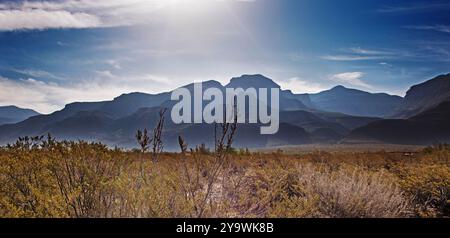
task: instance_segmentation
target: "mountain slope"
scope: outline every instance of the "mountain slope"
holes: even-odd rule
[[[77,140],[81,139],[86,140],[102,140],[103,138],[107,138],[108,129],[114,120],[107,114],[103,112],[95,111],[82,111],[77,113],[73,116],[49,125],[44,128],[43,127],[43,131],[50,133],[58,138],[65,139],[70,139]]]
[[[24,109],[14,106],[0,106],[0,125],[5,124],[11,124],[19,122],[33,116],[39,115],[40,114],[35,111],[30,109]]]
[[[429,144],[441,142],[450,142],[450,114],[450,102],[448,101],[442,103],[436,107],[421,113],[418,115],[408,119],[389,119],[376,121],[353,131],[345,141],[374,141],[399,144]]]
[[[338,112],[350,115],[369,117],[384,117],[392,113],[392,111],[400,105],[402,98],[398,96],[394,96],[383,93],[374,94],[359,90],[346,88],[342,86],[337,86],[332,89],[315,94],[311,94],[310,97],[313,104],[317,109],[332,112]]]
[[[370,123],[381,119],[382,118],[372,117],[367,117],[353,116],[341,113],[337,113],[329,112],[317,111],[319,112],[314,112],[315,115],[329,122],[337,123],[338,124],[344,127],[349,130],[352,130],[366,125]]]
[[[297,126],[301,127],[310,132],[316,131],[317,129],[321,129],[326,128],[332,130],[337,133],[343,135],[347,134],[350,130],[345,127],[339,123],[331,122],[312,113],[307,111],[284,111],[280,113],[280,121]]]
[[[408,118],[418,114],[434,107],[445,101],[450,101],[450,74],[446,75],[441,75],[434,78],[423,83],[413,86],[407,93],[399,108],[394,112],[393,117],[396,118]]]

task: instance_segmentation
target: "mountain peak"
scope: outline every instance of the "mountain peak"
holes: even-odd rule
[[[391,113],[393,108],[395,108],[401,103],[402,99],[401,97],[378,93],[371,93],[356,89],[347,88],[341,85],[339,85],[328,90],[315,94],[311,94],[310,97],[312,102],[318,109],[333,112],[338,112],[355,116],[370,117],[383,117]]]
[[[130,96],[136,96],[149,95],[149,94],[141,92],[132,92],[130,93],[124,93],[119,96],[119,97]]]
[[[444,74],[433,78],[425,82],[412,86],[407,92],[404,101],[401,106],[394,115],[394,117],[407,118],[411,117],[436,106],[445,101],[450,101],[450,74]]]
[[[348,89],[350,88],[346,88],[346,87],[342,85],[338,85],[334,87],[330,90],[339,90]]]
[[[8,113],[6,112],[15,113],[17,111],[19,111],[34,114],[40,114],[35,111],[31,109],[23,108],[13,105],[8,105],[6,106],[0,106],[0,111],[3,112]]]
[[[246,89],[251,87],[258,88],[280,88],[280,86],[271,79],[268,78],[260,74],[256,74],[252,75],[243,75],[239,77],[232,78],[230,82],[226,87],[229,88],[242,88]]]
[[[221,83],[217,81],[213,80],[209,80],[207,81],[203,81],[202,83],[203,87],[208,88],[214,87],[217,88],[221,88],[223,87]]]
[[[317,94],[331,93],[334,94],[370,94],[368,92],[356,89],[346,87],[342,85],[338,85],[328,90],[323,91]]]
[[[13,105],[8,105],[10,106],[0,106],[0,124],[15,123],[22,121],[30,117],[39,115],[39,113],[31,109],[26,109],[18,107]]]
[[[5,106],[0,106],[0,108],[9,109],[21,109],[19,107],[12,105],[7,105]]]
[[[206,81],[201,81],[203,90],[210,88],[219,88],[219,89],[223,88],[222,84],[220,82],[213,80],[210,80]],[[193,91],[194,89],[194,84],[196,83],[190,83],[192,84],[188,84],[181,87],[179,88],[184,88],[190,90],[188,91]]]

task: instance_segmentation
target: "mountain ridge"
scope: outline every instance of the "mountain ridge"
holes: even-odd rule
[[[384,114],[403,98],[383,93],[371,93],[338,85],[330,89],[317,94],[295,94],[288,90],[280,90],[280,132],[274,135],[259,135],[259,124],[245,125],[240,125],[239,138],[236,142],[236,146],[247,147],[261,147],[308,143],[346,143],[352,140],[368,139],[377,141],[393,143],[431,143],[426,128],[435,133],[443,135],[434,139],[446,139],[446,133],[450,134],[443,123],[450,121],[449,115],[450,107],[445,105],[438,107],[434,110],[426,110],[407,119],[393,120],[386,120],[379,116],[367,116],[371,111],[357,111],[362,105],[373,109],[375,105],[383,104],[386,100],[390,102],[381,109],[377,108],[375,115]],[[163,107],[171,108],[174,104],[170,99],[170,91],[157,94],[135,92],[121,95],[110,101],[90,102],[76,102],[68,104],[61,110],[47,115],[36,115],[18,123],[0,126],[0,143],[4,144],[14,141],[18,136],[51,134],[60,139],[82,139],[92,141],[102,141],[112,146],[133,147],[135,130],[145,128],[153,128],[157,122],[159,110]],[[167,119],[164,135],[167,140],[167,148],[172,149],[176,148],[178,135],[182,135],[191,140],[192,147],[196,142],[213,144],[211,125],[203,124],[187,124],[177,125]],[[252,86],[257,88],[270,87],[280,87],[274,81],[261,75],[244,75],[233,79],[225,86],[214,80],[205,81],[203,85],[204,90],[210,87],[219,87],[223,90],[227,86],[246,88]],[[421,140],[411,141],[411,135],[395,137],[395,133],[409,133],[415,129]],[[335,101],[338,110],[325,110],[320,100],[326,102]],[[380,137],[380,131],[386,135],[394,134],[394,139]],[[181,87],[193,91],[193,83]],[[424,86],[420,84],[412,87],[413,92]],[[351,106],[355,101],[357,106]],[[444,128],[440,133],[439,127]],[[346,108],[342,105],[351,105]],[[347,113],[349,109],[354,110]]]
[[[0,106],[0,125],[5,124],[13,124],[24,120],[30,117],[40,115],[39,113],[31,109],[27,109],[18,107],[13,105],[8,105],[10,106]]]
[[[406,118],[411,117],[436,106],[445,101],[450,101],[450,73],[448,74],[440,75],[435,77],[430,80],[424,82],[413,86],[408,90],[404,98],[402,103],[396,110],[391,117],[398,118]]]
[[[311,102],[318,109],[333,112],[339,112],[351,115],[358,116],[380,117],[384,117],[392,113],[392,110],[400,105],[402,98],[399,96],[390,95],[385,93],[371,93],[360,90],[347,88],[341,85],[339,85],[327,90],[314,94],[310,94]]]

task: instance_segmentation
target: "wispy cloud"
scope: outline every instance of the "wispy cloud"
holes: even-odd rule
[[[439,3],[421,2],[423,3],[414,3],[399,5],[384,6],[378,9],[377,11],[381,13],[405,13],[415,12],[436,11],[445,11],[449,9],[450,9],[450,3],[443,2]]]
[[[410,58],[417,61],[434,62],[450,62],[450,41],[439,40],[419,40],[411,41],[415,48],[415,54]]]
[[[282,80],[278,82],[282,88],[286,90],[290,90],[295,93],[316,93],[325,90],[327,87],[319,83],[314,82],[310,80],[306,80],[299,77],[294,77],[286,80]]]
[[[386,59],[386,57],[382,56],[368,56],[350,55],[327,55],[319,57],[322,59],[332,61],[354,61],[373,60]]]
[[[24,75],[28,76],[26,77],[39,78],[53,79],[60,80],[64,80],[65,78],[65,77],[53,74],[53,73],[46,71],[42,70],[30,69],[20,69],[12,68],[11,71]]]
[[[366,73],[360,72],[343,72],[345,73],[340,73],[330,76],[330,80],[335,81],[335,82],[349,85],[367,88],[371,88],[373,87],[362,80],[362,79],[365,74]]]
[[[27,29],[35,29],[58,28],[84,28],[97,27],[101,25],[101,21],[98,17],[84,13],[73,13],[66,11],[48,11],[36,9],[37,10],[14,10],[0,11],[0,29],[4,30]]]
[[[392,67],[392,64],[390,64],[386,62],[380,62],[379,65],[388,67]]]
[[[386,50],[368,49],[359,47],[350,47],[352,48],[341,49],[345,54],[326,55],[319,57],[322,59],[332,61],[360,61],[375,60],[390,59],[398,57],[400,55],[399,52],[390,51]]]
[[[349,51],[356,54],[367,55],[393,55],[394,53],[395,52],[381,50],[367,49],[359,47],[352,47],[347,50]]]
[[[418,25],[414,26],[405,26],[405,28],[417,30],[429,30],[441,32],[448,33],[450,33],[450,26],[448,25]]]
[[[443,61],[445,62],[449,62],[450,60],[450,49],[437,46],[430,45],[426,45],[422,47],[425,50],[432,53],[428,56],[430,57],[434,57],[436,61],[437,60]]]

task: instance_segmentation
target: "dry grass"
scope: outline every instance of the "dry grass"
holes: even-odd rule
[[[221,156],[201,150],[176,154],[162,153],[158,155],[158,162],[152,161],[153,153],[132,152],[110,149],[100,144],[81,142],[60,142],[37,138],[19,141],[14,145],[0,149],[0,217],[442,217],[449,216],[450,147],[444,146],[429,149],[410,155],[399,153],[373,152],[369,153],[343,152],[330,153],[316,152],[302,154],[231,152],[225,149]]]

